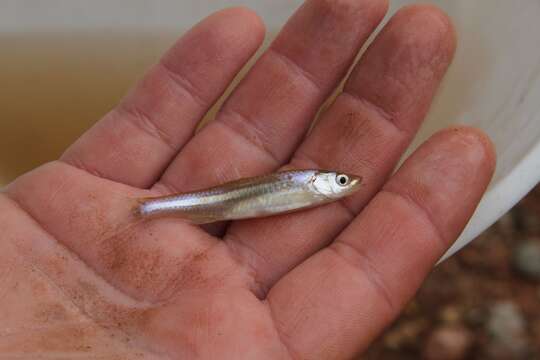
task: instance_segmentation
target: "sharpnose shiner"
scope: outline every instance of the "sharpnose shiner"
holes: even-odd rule
[[[262,176],[241,179],[207,189],[161,197],[141,199],[138,206],[138,212],[141,216],[146,217],[161,215],[174,215],[197,224],[209,223],[218,221],[242,219],[267,216],[290,212],[300,209],[312,207],[337,200],[358,190],[362,180],[359,176],[323,170],[294,170],[278,172]]]

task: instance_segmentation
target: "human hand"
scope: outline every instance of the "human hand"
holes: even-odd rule
[[[249,10],[238,8],[217,12],[194,27],[157,63],[124,100],[55,161],[18,178],[0,194],[2,240],[0,244],[0,357],[24,358],[273,359],[345,359],[361,352],[399,313],[436,262],[461,232],[490,180],[495,161],[490,142],[476,129],[456,128],[437,133],[408,159],[396,174],[389,176],[423,120],[437,87],[453,55],[456,39],[450,22],[439,10],[428,6],[408,6],[397,13],[358,62],[341,95],[328,108],[312,131],[304,137],[318,108],[342,78],[365,40],[383,17],[387,6],[384,0],[309,0],[295,15],[226,102],[215,120],[194,136],[194,127],[261,43],[264,32],[260,20]],[[361,175],[366,185],[347,200],[292,214],[235,222],[223,229],[220,238],[173,217],[142,221],[132,214],[133,199],[201,188],[238,178],[274,171],[280,168],[328,168]]]

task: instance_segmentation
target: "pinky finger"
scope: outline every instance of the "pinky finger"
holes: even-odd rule
[[[144,77],[117,107],[110,112],[65,152],[60,160],[107,179],[142,188],[150,187],[160,176],[177,153],[190,139],[198,122],[223,92],[236,74],[254,53],[262,42],[264,35],[264,27],[258,16],[250,10],[241,7],[222,10],[204,19],[183,36]]]

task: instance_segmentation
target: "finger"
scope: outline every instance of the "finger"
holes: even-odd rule
[[[259,18],[252,12],[244,8],[230,8],[210,16],[197,25],[178,41],[159,63],[154,66],[124,100],[66,151],[62,158],[66,162],[108,179],[143,188],[147,187],[154,183],[178,151],[191,136],[197,123],[225,89],[234,76],[259,47],[264,36],[264,29]]]
[[[215,121],[211,123],[186,146],[165,173],[156,189],[175,191],[185,191],[212,185],[236,178],[252,175],[274,169],[289,158],[291,152],[305,132],[320,105],[335,85],[344,75],[360,47],[384,15],[387,5],[385,0],[308,0],[289,21],[266,53],[262,56],[226,103]]]
[[[492,175],[495,157],[488,139],[476,130],[461,128],[444,131],[434,136],[415,153],[355,220],[331,246],[322,250],[287,275],[271,289],[268,299],[276,324],[292,354],[299,358],[350,358],[354,353],[364,350],[379,332],[394,318],[413,295],[434,264],[457,237],[473,212]]]
[[[367,203],[387,178],[411,140],[424,117],[435,92],[452,58],[455,47],[455,35],[450,21],[439,9],[429,6],[411,6],[401,10],[393,17],[360,60],[346,86],[344,91],[324,115],[306,140],[295,153],[289,167],[334,169],[363,176],[364,184],[360,192],[344,201],[310,210],[284,216],[234,223],[228,230],[226,240],[256,274],[257,291],[262,294],[285,273],[333,239]]]

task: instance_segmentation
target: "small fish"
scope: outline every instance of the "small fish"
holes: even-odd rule
[[[295,170],[284,171],[262,176],[241,179],[203,190],[161,197],[142,199],[139,204],[138,211],[141,216],[146,217],[160,215],[174,215],[193,223],[200,224],[222,221],[260,217],[290,212],[300,209],[312,207],[337,200],[358,190],[362,181],[361,177],[332,171],[318,170]]]

